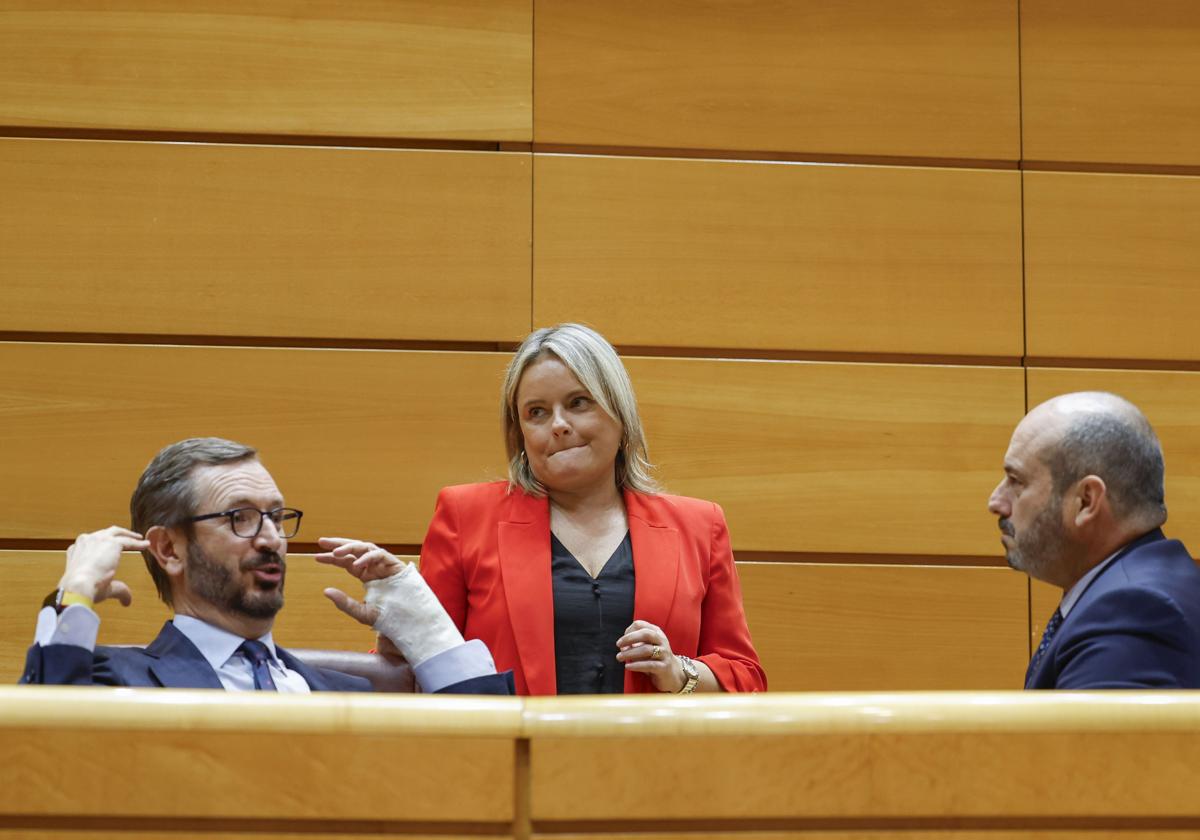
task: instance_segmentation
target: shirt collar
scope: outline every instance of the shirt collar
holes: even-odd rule
[[[1124,551],[1123,546],[1091,569],[1065,593],[1058,608],[1064,620],[1086,590],[1090,584],[1118,555]]]
[[[221,668],[237,650],[245,638],[191,616],[176,614],[172,620],[173,625],[195,645],[214,670]],[[270,631],[257,639],[265,644],[272,658],[279,661]]]

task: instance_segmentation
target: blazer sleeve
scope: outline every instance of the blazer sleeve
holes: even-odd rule
[[[423,543],[420,555],[420,572],[460,632],[465,632],[467,605],[467,590],[461,558],[457,507],[448,487],[439,492],[434,514]]]
[[[1070,633],[1055,647],[1054,664],[1057,673],[1054,687],[1060,689],[1107,689],[1193,688],[1200,686],[1200,664],[1192,643],[1195,633],[1182,609],[1168,595],[1148,589],[1128,588],[1107,593],[1089,605],[1078,621],[1069,623]]]
[[[767,690],[766,675],[753,646],[744,611],[741,590],[730,544],[728,529],[722,509],[714,502],[711,529],[710,566],[707,589],[701,605],[701,621],[698,647],[699,659],[708,666],[723,689],[732,692],[753,692]]]
[[[108,666],[108,660],[104,655],[75,645],[61,644],[45,645],[35,644],[28,649],[24,668],[19,684],[59,685],[123,685],[121,681]]]

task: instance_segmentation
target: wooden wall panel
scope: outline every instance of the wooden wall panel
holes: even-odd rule
[[[314,562],[310,555],[291,554],[287,560],[286,605],[275,623],[273,638],[283,647],[345,650],[363,652],[374,648],[375,633],[339,612],[322,594],[324,587],[334,586],[361,600],[362,586],[341,570]],[[27,646],[32,643],[38,609],[44,595],[56,587],[66,562],[62,551],[0,551],[0,579],[4,579],[6,596],[0,603],[0,684],[13,683],[20,677]],[[117,577],[129,585],[133,592],[133,604],[127,609],[115,601],[99,604],[97,611],[102,620],[99,644],[145,644],[155,637],[172,612],[160,601],[140,554],[127,553],[123,556]]]
[[[0,450],[5,453],[7,479],[0,490],[0,538],[73,538],[76,533],[128,520],[128,498],[143,468],[160,447],[185,437],[215,434],[256,445],[289,503],[307,512],[299,540],[328,535],[363,537],[378,542],[419,543],[423,538],[440,486],[503,476],[504,459],[496,408],[506,354],[0,343]]]
[[[771,691],[990,689],[1016,688],[1028,658],[1026,585],[1024,576],[1002,568],[770,563],[739,563],[738,567],[751,633],[767,671]],[[274,628],[276,642],[286,647],[367,651],[374,646],[374,632],[341,615],[321,593],[325,586],[335,586],[358,597],[361,587],[341,571],[314,562],[309,555],[291,554],[288,559],[287,599]],[[63,569],[62,551],[0,551],[0,568],[8,595],[0,604],[0,685],[18,680],[43,596],[55,586]],[[127,609],[114,602],[100,605],[100,644],[146,644],[171,614],[159,601],[140,555],[126,554],[118,576],[134,590],[134,604]]]
[[[1010,159],[1019,157],[1017,6],[1015,0],[894,1],[884,0],[731,3],[715,0],[644,3],[628,0],[600,4],[539,0],[535,9],[535,141],[553,143]]]
[[[529,329],[530,160],[527,154],[40,140],[0,140],[0,181],[7,187],[0,208],[0,253],[4,254],[4,282],[0,287],[0,329],[21,330],[400,339],[517,340]]]
[[[1030,172],[1024,174],[1028,352],[1034,356],[1151,359],[1200,359],[1200,348],[1195,340],[1196,313],[1200,311],[1200,236],[1200,177]]]
[[[286,0],[206,0],[182,5],[168,0],[133,0],[115,5],[76,0],[0,2],[0,125],[215,132],[508,140],[531,139],[531,0],[352,0],[345,2]]]
[[[1024,157],[1036,160],[1200,165],[1200,111],[1195,107],[1196,89],[1200,82],[1200,54],[1195,47],[1200,33],[1200,6],[1190,0],[1157,0],[1152,3],[1130,3],[1119,0],[1021,0],[1021,62]]]
[[[307,511],[301,541],[324,535],[358,536],[381,542],[417,543],[423,539],[438,487],[505,475],[495,403],[507,354],[73,345],[0,342],[0,448],[7,453],[9,478],[0,489],[0,538],[63,538],[125,520],[129,494],[143,467],[161,446],[187,436],[216,434],[257,445],[290,504]],[[1020,369],[632,358],[627,360],[642,403],[652,451],[669,491],[718,500],[728,511],[735,548],[780,551],[865,552],[992,556],[999,550],[985,505],[1012,428],[1023,413],[1023,383]],[[253,390],[243,385],[242,370],[252,370]]]
[[[1020,175],[1014,172],[539,155],[535,157],[534,323],[587,320],[617,344],[1016,356],[1022,354]]]
[[[773,691],[853,691],[1015,689],[1021,686],[1028,659],[1028,603],[1026,577],[1007,568],[765,563],[741,563],[738,567],[750,629]]]
[[[1101,390],[1114,392],[1132,401],[1143,411],[1155,429],[1163,446],[1166,469],[1166,500],[1170,517],[1164,529],[1168,536],[1183,540],[1195,557],[1200,550],[1200,373],[1171,371],[1101,370],[1033,368],[1028,371],[1030,407],[1034,406],[1058,394],[1083,390]]]
[[[1010,368],[627,358],[650,442],[650,455],[670,492],[716,500],[725,507],[735,549],[746,550],[1000,556],[994,521],[985,508],[988,496],[1001,474],[1001,462],[1012,430],[1024,412],[1022,370]]]

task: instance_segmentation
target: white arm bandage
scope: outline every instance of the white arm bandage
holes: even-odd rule
[[[429,658],[464,643],[464,639],[424,579],[412,564],[407,564],[400,572],[387,578],[371,581],[366,584],[365,604],[379,608],[379,616],[373,627],[375,631],[389,638],[401,652],[410,665],[415,666]]]

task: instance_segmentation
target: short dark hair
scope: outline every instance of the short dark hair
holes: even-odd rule
[[[233,463],[257,457],[257,450],[252,447],[222,438],[189,438],[170,445],[159,451],[142,473],[130,501],[132,530],[144,535],[150,527],[183,525],[191,535],[191,524],[182,521],[196,514],[195,490],[192,474],[196,467]],[[169,578],[150,551],[141,552],[160,597],[169,607],[172,603]]]
[[[1050,469],[1056,494],[1061,497],[1072,484],[1088,475],[1096,475],[1104,481],[1115,514],[1122,519],[1148,519],[1160,525],[1166,518],[1164,479],[1164,461],[1161,446],[1151,426],[1140,413],[1122,416],[1123,412],[1087,412],[1073,416],[1058,442],[1048,447],[1042,459]]]

